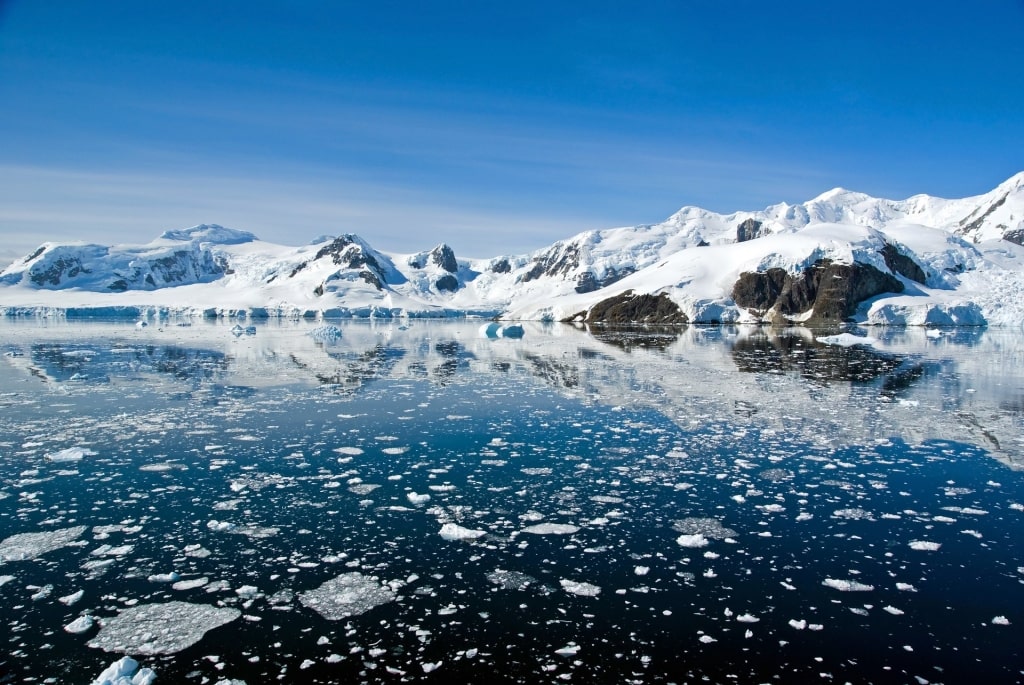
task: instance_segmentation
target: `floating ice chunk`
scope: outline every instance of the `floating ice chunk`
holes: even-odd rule
[[[344,447],[339,447],[332,450],[336,453],[352,456],[357,456],[362,454],[365,452],[362,448],[350,446],[342,446]]]
[[[76,634],[84,633],[90,630],[94,624],[94,618],[90,615],[86,614],[81,616],[64,626],[64,630],[69,633]]]
[[[84,590],[79,590],[75,592],[65,596],[59,597],[58,601],[68,606],[71,606],[79,601],[84,595]]]
[[[577,526],[569,524],[547,523],[542,523],[524,528],[521,532],[538,535],[560,535],[576,533],[579,529]]]
[[[236,528],[235,524],[228,522],[224,522],[216,520],[210,520],[207,524],[208,529],[215,532],[226,532]]]
[[[504,589],[523,590],[532,584],[537,582],[536,578],[520,572],[498,569],[486,575],[488,581]]]
[[[857,582],[857,581],[826,578],[822,583],[822,585],[841,591],[848,592],[865,592],[874,590],[874,586]]]
[[[883,606],[883,610],[893,615],[899,616],[904,614],[905,612],[897,608],[888,605],[884,607]]]
[[[718,641],[716,639],[708,635],[702,635],[699,639],[700,643],[709,644],[713,643]]]
[[[136,672],[139,663],[130,657],[126,656],[107,667],[90,685],[151,685],[156,678],[155,672],[149,668],[144,668]]]
[[[71,545],[85,532],[87,526],[77,526],[68,528],[51,531],[32,533],[20,533],[9,537],[0,542],[0,562],[33,560],[46,553]]]
[[[582,596],[595,597],[601,592],[601,588],[595,585],[583,582],[577,582],[565,579],[561,579],[560,584],[565,591],[571,594]]]
[[[734,537],[737,535],[736,531],[723,526],[718,519],[707,517],[691,517],[685,519],[674,521],[672,527],[677,532],[689,535],[699,534],[710,540],[719,540]]]
[[[347,572],[327,581],[317,588],[299,595],[300,602],[305,606],[316,611],[329,620],[337,620],[362,614],[378,606],[394,601],[397,597],[390,588],[381,584],[376,577],[366,576],[358,572]]]
[[[498,332],[501,328],[501,324],[494,322],[490,322],[483,325],[477,330],[480,337],[493,339],[499,337]]]
[[[81,460],[86,456],[93,456],[98,453],[89,449],[77,447],[71,447],[69,448],[45,455],[45,459],[51,462],[61,463],[62,462],[72,462]]]
[[[823,344],[836,346],[849,347],[856,345],[874,345],[878,342],[875,338],[864,336],[858,336],[848,333],[816,337],[816,341]]]
[[[325,324],[314,328],[309,334],[313,341],[329,343],[337,342],[342,336],[342,330],[338,327],[334,325],[329,325]]]
[[[708,539],[702,534],[698,533],[694,534],[687,534],[681,535],[676,539],[676,543],[683,547],[692,548],[699,548],[707,546],[709,543]]]
[[[639,565],[634,568],[634,574],[640,576],[646,576],[649,572],[650,568],[646,566],[639,566]]]
[[[470,529],[463,527],[453,523],[444,523],[440,529],[439,534],[443,539],[452,541],[459,540],[470,540],[479,538],[485,535],[487,531]]]
[[[406,495],[408,500],[413,504],[417,505],[424,504],[430,500],[431,496],[428,494],[419,494],[415,492],[411,492]]]
[[[568,645],[557,650],[555,650],[555,654],[562,656],[573,656],[577,655],[580,649],[579,645],[571,642]]]
[[[172,584],[172,589],[178,591],[185,591],[205,586],[209,583],[209,577],[201,577],[199,578],[179,581]]]
[[[100,620],[101,630],[87,645],[109,652],[126,652],[149,655],[176,653],[199,642],[208,631],[234,621],[242,614],[239,610],[177,601],[162,603],[137,605],[121,610],[116,616]]]
[[[737,616],[736,619],[738,622],[749,623],[755,623],[760,621],[760,619],[748,613]]]
[[[1010,621],[1004,616],[996,616],[992,619],[991,623],[997,625],[1001,625],[1005,626],[1010,625]]]
[[[147,577],[150,582],[163,583],[173,583],[180,580],[180,574],[173,572],[162,574],[154,574]]]
[[[422,669],[424,673],[430,673],[438,669],[443,665],[443,661],[432,662],[426,662],[421,665]]]
[[[860,508],[846,508],[834,511],[832,515],[835,518],[854,520],[863,520],[874,521],[874,518],[870,511]]]
[[[910,548],[919,551],[936,551],[941,547],[941,543],[926,541],[914,540],[909,543]]]
[[[788,624],[795,629],[799,630],[803,630],[807,628],[807,621],[802,619],[800,620],[794,619],[790,619]]]
[[[15,576],[6,575],[2,575],[0,578],[0,587],[16,579]]]

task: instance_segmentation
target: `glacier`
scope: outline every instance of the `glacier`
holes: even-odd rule
[[[898,202],[838,188],[798,205],[780,203],[761,210],[723,214],[686,206],[661,223],[587,231],[529,254],[460,259],[448,244],[405,254],[381,252],[357,234],[326,235],[299,247],[264,242],[251,233],[210,224],[166,232],[147,244],[109,246],[83,242],[45,244],[0,271],[0,313],[7,316],[132,318],[142,321],[169,318],[287,319],[400,318],[481,318],[514,321],[577,321],[589,323],[852,323],[897,326],[1023,326],[1024,318],[1024,175],[1022,171],[983,195],[951,200],[920,194]]]

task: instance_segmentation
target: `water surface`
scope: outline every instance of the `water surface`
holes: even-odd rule
[[[126,653],[158,672],[158,682],[674,682],[1013,682],[1020,679],[1024,592],[1022,457],[1024,428],[1024,338],[999,331],[873,331],[875,347],[823,346],[808,331],[716,328],[631,332],[529,325],[522,340],[479,338],[477,322],[342,322],[340,340],[317,342],[308,323],[260,324],[254,335],[234,335],[224,324],[165,325],[7,321],[0,324],[0,618],[5,626],[0,682],[83,682]]]

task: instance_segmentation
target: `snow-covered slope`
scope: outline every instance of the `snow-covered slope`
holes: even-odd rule
[[[897,202],[837,188],[804,203],[722,215],[695,207],[685,207],[662,223],[584,232],[528,255],[461,260],[447,244],[409,254],[385,254],[357,235],[328,236],[298,247],[266,243],[247,232],[209,225],[167,232],[146,245],[47,244],[0,272],[0,311],[9,314],[27,313],[144,315],[155,312],[215,316],[500,316],[511,319],[718,322],[858,320],[862,323],[1024,326],[1024,171],[984,195],[955,200],[919,195]]]

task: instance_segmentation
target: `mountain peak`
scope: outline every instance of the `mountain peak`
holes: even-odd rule
[[[201,224],[190,228],[166,231],[161,234],[160,239],[191,242],[196,241],[227,245],[241,244],[258,240],[253,233],[228,228],[215,224]]]

